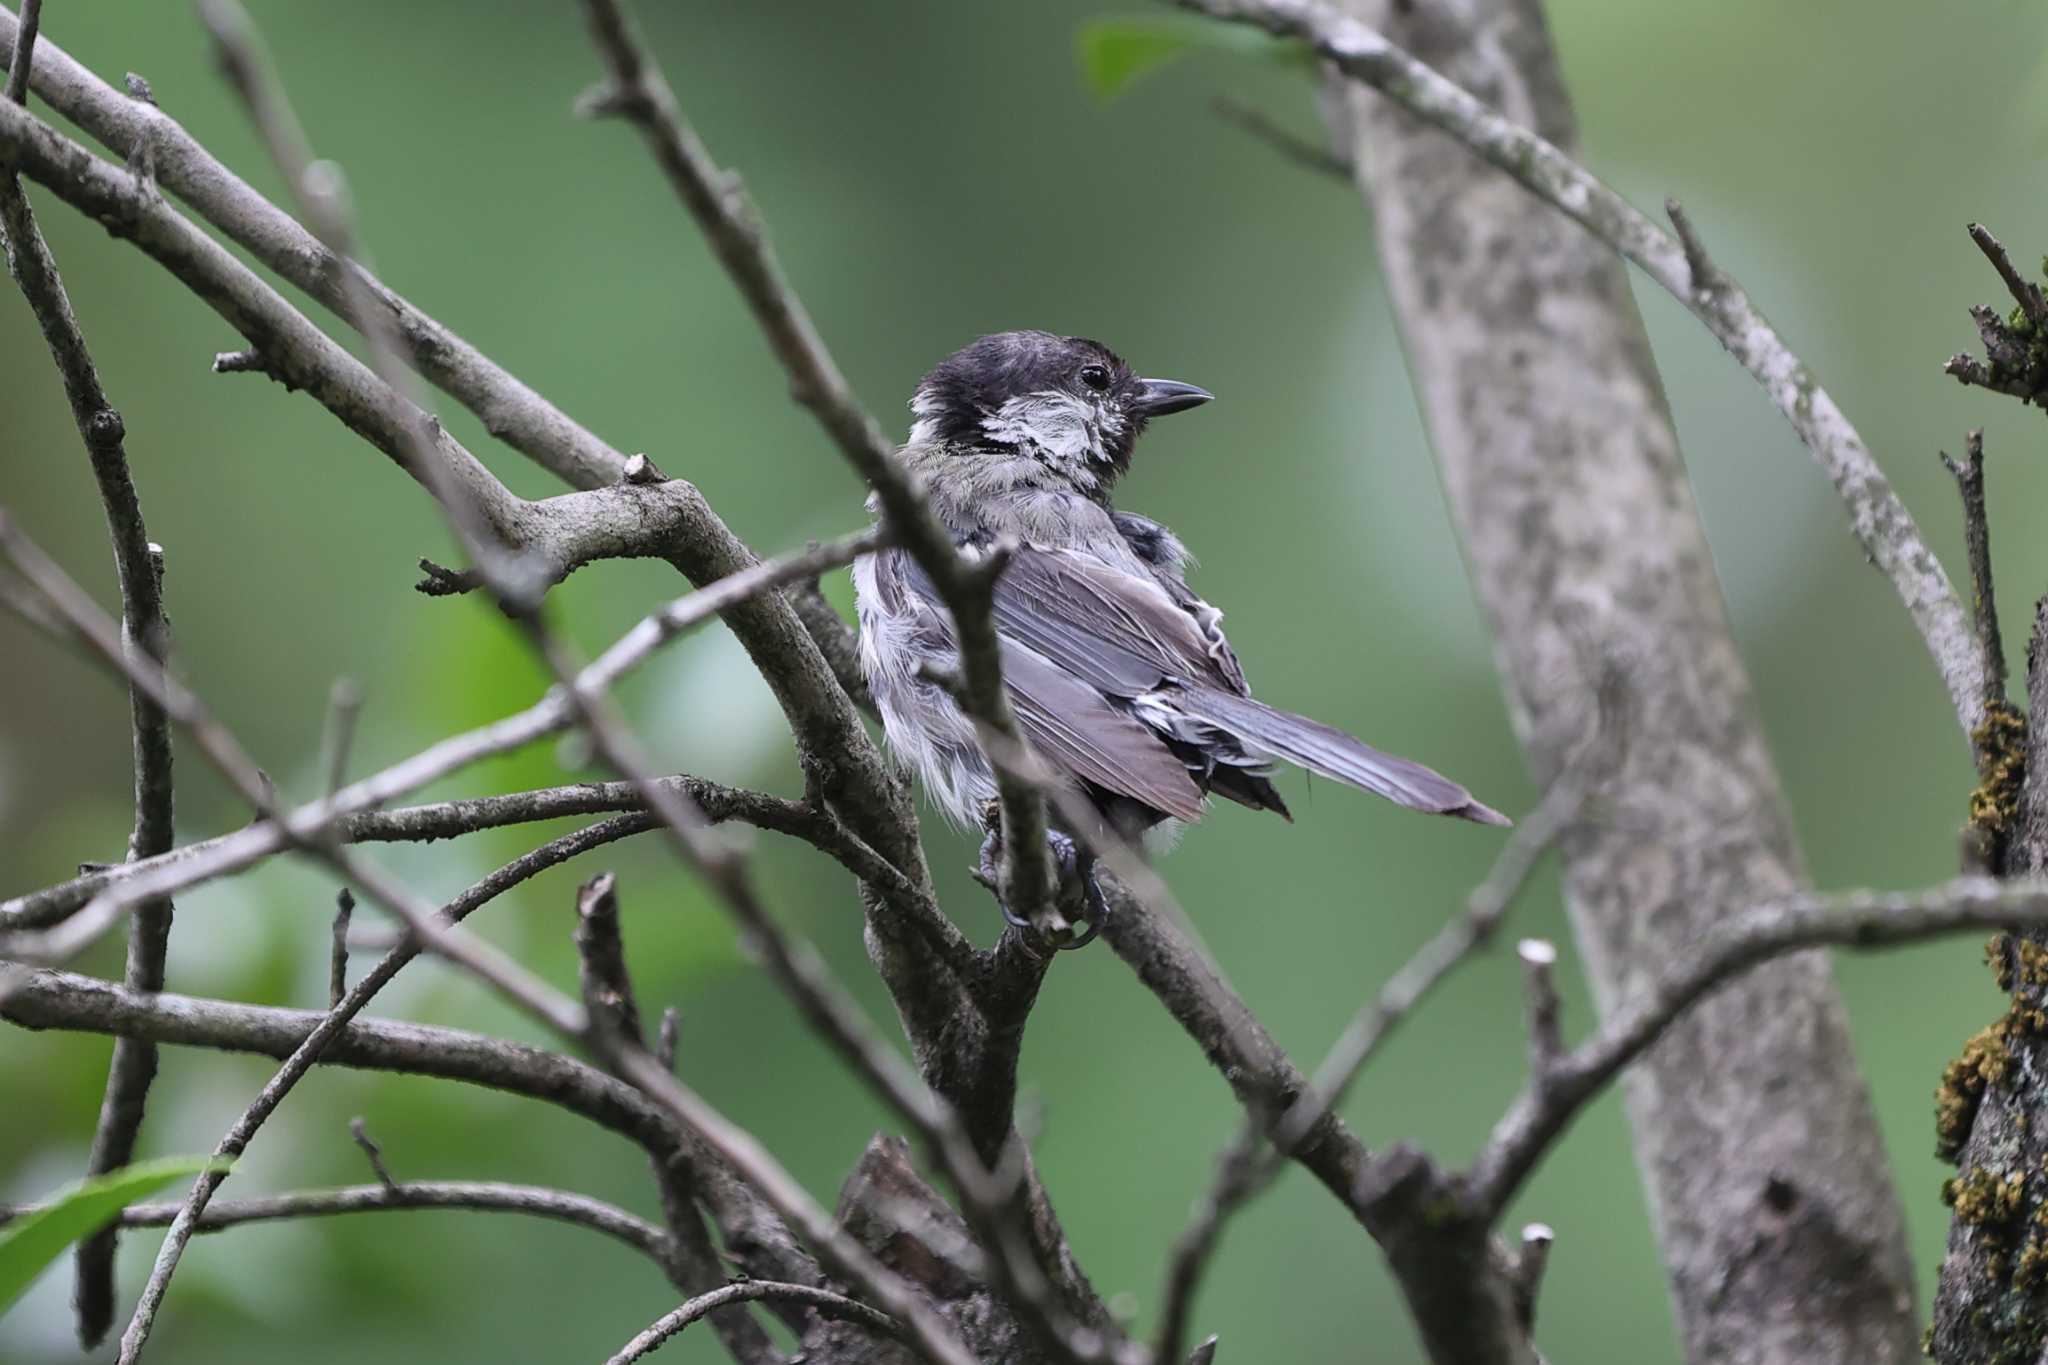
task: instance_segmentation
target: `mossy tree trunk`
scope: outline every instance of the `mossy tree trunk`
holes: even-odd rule
[[[1944,1365],[2033,1365],[2048,1349],[2048,931],[1995,935],[1986,946],[1987,963],[2010,1000],[2005,1014],[1966,1043],[1942,1077],[1936,1096],[1937,1152],[1959,1168],[1942,1190],[1954,1214],[1928,1341],[1929,1354]],[[2048,616],[2048,599],[2042,599],[2028,653],[2028,719],[2001,704],[1976,738],[1985,781],[1972,805],[1973,846],[1982,850],[1993,872],[2012,877],[2048,873]]]

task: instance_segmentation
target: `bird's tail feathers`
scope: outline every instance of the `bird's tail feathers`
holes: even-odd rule
[[[1464,787],[1419,763],[1375,749],[1340,730],[1257,701],[1204,688],[1189,688],[1173,696],[1180,710],[1236,737],[1248,750],[1271,755],[1312,772],[1368,791],[1411,809],[1452,816],[1487,825],[1510,826],[1511,820],[1473,797]]]

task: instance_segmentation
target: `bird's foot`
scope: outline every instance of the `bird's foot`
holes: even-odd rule
[[[1036,922],[1012,909],[1002,894],[1002,839],[999,823],[992,821],[981,847],[978,865],[972,875],[994,894],[1007,924],[1044,940],[1059,951],[1083,948],[1097,936],[1110,911],[1096,878],[1094,856],[1066,834],[1052,829],[1047,832],[1048,849],[1052,855],[1056,884],[1047,922]]]

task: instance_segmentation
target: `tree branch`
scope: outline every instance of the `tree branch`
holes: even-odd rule
[[[90,462],[113,545],[125,647],[143,652],[160,664],[169,656],[169,628],[162,595],[162,552],[149,538],[125,450],[125,425],[106,395],[53,255],[39,229],[18,177],[10,167],[0,173],[0,245],[49,347]],[[130,864],[170,848],[174,827],[171,732],[167,717],[140,689],[130,688],[135,814],[126,856]],[[115,1046],[85,1173],[97,1176],[125,1165],[132,1159],[157,1061],[153,1048],[144,1043],[120,1039]],[[88,1350],[97,1345],[112,1322],[116,1232],[110,1227],[78,1243],[74,1302],[79,1340]],[[125,978],[136,989],[162,989],[172,909],[169,899],[155,899],[138,907],[128,942]],[[24,104],[39,20],[40,0],[25,0],[5,87],[6,102]]]
[[[1428,124],[1444,132],[1634,263],[1696,316],[1763,388],[1815,457],[1846,506],[1853,534],[1873,563],[1889,577],[1942,677],[1963,734],[1968,737],[1982,722],[1982,663],[1964,611],[1939,561],[1847,417],[1734,281],[1718,270],[1695,270],[1706,258],[1695,242],[1691,260],[1686,248],[1552,143],[1501,115],[1372,29],[1318,0],[1178,0],[1182,7],[1306,42],[1326,61]]]
[[[366,811],[479,760],[561,731],[575,718],[564,692],[556,689],[522,712],[438,743],[332,795],[297,808],[279,821],[263,821],[223,838],[153,861],[146,869],[111,869],[0,905],[0,926],[67,923],[38,937],[0,933],[0,951],[23,959],[58,959],[80,950],[136,903],[236,871],[327,829],[338,816]],[[663,644],[708,617],[813,569],[814,565],[854,553],[873,542],[871,533],[862,533],[801,554],[764,563],[666,605],[630,630],[584,671],[592,685],[609,685]],[[450,806],[443,815],[416,817],[418,829],[457,828],[462,812]],[[512,804],[509,809],[573,813],[529,797],[530,805]],[[393,827],[372,817],[366,829]],[[757,801],[748,804],[756,813],[770,809]]]
[[[855,469],[873,485],[887,531],[935,581],[952,615],[959,643],[964,707],[980,724],[1007,738],[1017,733],[1000,674],[1000,657],[989,613],[989,593],[1006,557],[1000,548],[977,563],[959,553],[895,458],[895,449],[855,398],[779,267],[756,212],[737,177],[719,169],[680,113],[672,93],[615,0],[585,0],[592,34],[607,69],[608,85],[584,106],[622,115],[636,124],[662,172],[706,236],[785,369],[796,400],[810,409]],[[950,1000],[918,978],[905,979],[892,946],[875,934],[871,918],[870,950],[896,1000],[926,1079],[937,1094],[971,1112],[1000,1113],[1000,1123],[975,1132],[977,1151],[992,1163],[1006,1142],[1023,1021],[1044,964],[1023,964],[1004,954],[978,956],[965,974],[955,964],[955,989]],[[1043,803],[1033,784],[998,768],[1005,853],[1002,873],[1004,902],[1021,914],[1057,922]],[[1074,1316],[1103,1332],[1109,1320],[1073,1262],[1025,1158],[1021,1186],[1030,1196],[1032,1244],[1042,1271],[1057,1285]],[[1046,1341],[1086,1358],[1086,1343],[1032,1287],[1030,1266],[1006,1264],[999,1238],[996,1271],[1007,1276]],[[968,1163],[944,1157],[940,1158],[976,1213]],[[992,1012],[992,1005],[1016,1006],[1015,1014]],[[983,1027],[962,1029],[979,1014]]]
[[[590,1026],[594,1033],[644,1047],[645,1038],[626,960],[614,876],[603,872],[579,888],[575,935],[581,991]],[[671,1232],[671,1254],[664,1262],[673,1282],[687,1295],[704,1295],[725,1279],[695,1203],[699,1172],[686,1163],[655,1161],[654,1174]],[[713,1323],[728,1350],[741,1365],[781,1365],[782,1356],[764,1330],[738,1305],[713,1310]]]
[[[394,322],[410,365],[477,415],[487,430],[573,486],[595,489],[621,480],[626,459],[461,338],[356,267],[346,267],[319,239],[241,180],[154,103],[116,90],[48,41],[39,47],[30,87],[54,109],[124,160],[150,150],[156,182],[268,267],[339,315],[348,312],[344,269],[361,273]],[[0,44],[12,44],[19,24],[13,15],[0,7]]]
[[[686,1302],[654,1322],[608,1359],[608,1365],[628,1365],[649,1355],[695,1321],[725,1306],[771,1299],[792,1300],[817,1310],[824,1316],[852,1322],[895,1337],[901,1333],[897,1323],[887,1315],[843,1295],[810,1286],[769,1281],[747,1280],[731,1283]]]
[[[1219,118],[1269,147],[1290,163],[1312,172],[1335,179],[1348,186],[1356,170],[1349,160],[1332,152],[1325,146],[1283,127],[1254,106],[1229,96],[1216,96],[1210,100],[1210,111]]]
[[[586,0],[584,7],[610,83],[601,104],[638,126],[656,163],[719,257],[791,382],[791,395],[807,408],[881,500],[886,525],[937,586],[955,627],[967,711],[1002,735],[1016,736],[1016,720],[1001,682],[1001,660],[989,614],[989,593],[1008,556],[1000,547],[979,564],[960,554],[895,457],[895,447],[861,405],[776,262],[760,217],[737,174],[719,168],[683,116],[668,82],[650,58],[617,0]],[[1011,908],[1027,919],[1052,918],[1053,868],[1044,835],[1044,806],[1030,786],[996,770],[1004,830],[1004,893]]]
[[[1603,1010],[1631,997],[1730,908],[1798,891],[1806,871],[1690,486],[1681,444],[1616,244],[1709,320],[1814,445],[1915,611],[1942,622],[1934,650],[1960,717],[1981,708],[1976,644],[1961,606],[1930,556],[1886,550],[1917,538],[1839,414],[1716,266],[1695,230],[1687,243],[1649,222],[1572,164],[1576,116],[1541,0],[1459,0],[1443,5],[1343,0],[1380,30],[1322,28],[1334,5],[1287,5],[1366,60],[1326,71],[1327,110],[1353,153],[1422,412],[1494,644],[1517,738],[1540,781],[1567,769],[1593,697],[1612,688],[1629,728],[1594,812],[1563,849],[1565,899]],[[1627,1113],[1685,1354],[1701,1358],[1907,1360],[1917,1335],[1899,1196],[1825,955],[1810,952],[1767,964],[1678,1023],[1629,1075]],[[1506,1284],[1506,1322],[1518,1321],[1503,1257],[1460,1235],[1452,1263]],[[1774,1177],[1799,1190],[1796,1220],[1760,1196]],[[1699,1076],[1715,1076],[1717,1103],[1695,1103]]]
[[[404,921],[417,942],[460,965],[563,1038],[600,1049],[614,1067],[706,1141],[759,1190],[777,1212],[800,1227],[830,1266],[863,1287],[906,1325],[925,1355],[949,1365],[969,1365],[969,1359],[947,1324],[916,1300],[882,1267],[846,1237],[760,1145],[684,1088],[637,1044],[593,1026],[590,1015],[492,946],[455,932],[393,880],[350,858],[340,845],[300,840],[296,846],[332,865]],[[0,517],[0,550],[109,664],[124,669],[197,738],[202,751],[259,810],[278,820],[272,796],[237,744],[197,698],[157,670],[153,672],[121,657],[105,643],[106,628],[92,604],[37,550]],[[146,1339],[195,1217],[225,1173],[210,1172],[195,1184],[185,1215],[166,1238],[153,1272],[122,1341],[121,1365],[131,1365]],[[606,735],[581,688],[582,676],[564,673],[569,694],[601,746]],[[661,810],[653,783],[640,778],[643,791],[678,837],[690,832],[673,809]]]
[[[960,653],[963,707],[1003,736],[1016,736],[1016,724],[1001,679],[999,650],[989,612],[989,596],[1008,554],[1000,548],[978,563],[961,554],[896,459],[895,448],[853,394],[775,258],[761,220],[737,174],[720,169],[682,115],[672,92],[616,0],[585,0],[585,13],[610,81],[601,102],[637,126],[661,170],[713,248],[790,379],[792,397],[811,411],[854,469],[874,487],[886,524],[902,546],[933,580],[952,617]],[[1057,916],[1050,906],[1055,886],[1046,840],[1043,802],[1028,784],[998,770],[1005,852],[1003,893],[1012,911],[1031,920]]]
[[[1983,430],[1975,427],[1965,434],[1965,458],[1960,464],[1944,452],[1939,455],[1944,466],[1956,480],[1962,507],[1966,549],[1973,589],[1973,612],[1976,635],[1982,652],[1986,708],[2006,702],[2007,667],[1997,615],[1984,486]]]
[[[1467,1177],[1478,1207],[1491,1219],[1507,1205],[1548,1147],[1603,1087],[1652,1045],[1677,1018],[1712,991],[1766,960],[1806,948],[1827,945],[1859,949],[1892,947],[1967,930],[1997,929],[2048,922],[2048,883],[2000,882],[1985,878],[1965,878],[1921,891],[1893,892],[1856,891],[1791,897],[1722,918],[1688,950],[1677,953],[1648,988],[1618,1005],[1595,1035],[1531,1080],[1497,1124]]]
[[[709,884],[759,951],[772,976],[815,1029],[873,1090],[915,1128],[958,1190],[969,1217],[989,1248],[997,1280],[1060,1358],[1076,1362],[1118,1360],[1117,1341],[1069,1320],[1031,1256],[1029,1166],[1013,1132],[993,1168],[984,1165],[951,1105],[932,1090],[876,1033],[854,1000],[836,983],[810,946],[786,935],[759,899],[740,853],[708,835],[702,817],[677,795],[656,783],[627,727],[599,683],[587,688],[564,648],[537,614],[523,621],[537,649],[556,674],[599,755],[639,789],[685,863]],[[638,1028],[606,1027],[623,968],[603,928],[611,888],[592,885],[579,905],[579,921],[590,931],[582,944],[586,1007],[598,1045],[616,1060],[639,1045]]]
[[[436,476],[406,463],[406,433],[424,417],[216,243],[157,199],[139,192],[124,171],[106,164],[17,108],[0,108],[0,154],[118,235],[135,241],[252,341],[279,375],[312,394],[357,432],[427,483]],[[594,559],[629,554],[667,557],[700,583],[741,572],[751,560],[687,482],[619,483],[529,503],[513,496],[466,450],[437,427],[428,430],[436,461],[500,539],[525,554],[537,577],[551,581]],[[823,788],[860,828],[879,816],[892,826],[888,837],[872,825],[861,833],[896,858],[907,844],[901,813],[890,811],[880,763],[834,679],[785,602],[741,599],[732,622],[800,733],[811,743],[803,752],[838,755]]]
[[[198,1221],[196,1231],[207,1233],[258,1223],[369,1212],[444,1209],[518,1213],[586,1227],[615,1239],[660,1263],[667,1252],[668,1235],[650,1223],[612,1205],[574,1193],[542,1187],[494,1182],[421,1181],[372,1184],[292,1192],[212,1203]],[[119,1227],[163,1227],[173,1223],[181,1207],[177,1202],[130,1204],[117,1217]],[[38,1205],[0,1206],[0,1224],[38,1211]]]
[[[1373,1157],[1340,1118],[1326,1110],[1294,1146],[1291,1157],[1314,1175],[1385,1249],[1433,1359],[1528,1365],[1532,1358],[1504,1280],[1489,1272],[1491,1248],[1484,1224],[1468,1218],[1439,1219],[1451,1188],[1448,1177],[1422,1154],[1403,1147]],[[1114,908],[1101,934],[1192,1037],[1268,1135],[1309,1088],[1306,1079],[1242,1001],[1164,919],[1114,881],[1105,887]]]
[[[1463,911],[1423,945],[1354,1016],[1315,1073],[1313,1081],[1273,1127],[1273,1141],[1261,1156],[1261,1140],[1267,1126],[1253,1110],[1215,1160],[1216,1174],[1175,1245],[1168,1269],[1155,1360],[1177,1360],[1186,1341],[1193,1298],[1230,1218],[1279,1178],[1298,1142],[1336,1107],[1377,1050],[1448,973],[1489,943],[1544,854],[1579,815],[1586,799],[1583,783],[1574,771],[1555,783],[1539,805],[1520,819],[1487,876],[1467,897]]]

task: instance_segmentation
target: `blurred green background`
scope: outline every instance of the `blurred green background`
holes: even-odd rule
[[[980,332],[1031,325],[1103,337],[1143,370],[1206,384],[1222,401],[1149,437],[1121,499],[1183,533],[1263,695],[1433,762],[1510,811],[1531,801],[1421,433],[1357,195],[1288,164],[1208,112],[1225,90],[1312,134],[1313,102],[1298,73],[1207,54],[1101,107],[1076,76],[1074,29],[1100,4],[698,2],[641,7],[682,101],[719,158],[746,173],[797,285],[858,389],[892,429],[922,370]],[[2048,571],[2038,417],[1945,380],[1940,360],[1974,341],[1963,305],[2002,299],[1961,227],[1979,217],[2032,260],[2048,245],[2037,192],[2048,128],[2040,62],[2048,17],[2017,3],[1556,0],[1551,9],[1593,166],[1643,205],[1682,195],[1716,250],[1831,387],[1952,567],[1962,563],[1953,494],[1933,452],[1987,425],[1994,531],[2013,642]],[[347,166],[380,273],[617,445],[698,482],[734,528],[764,552],[860,524],[862,490],[799,410],[726,281],[628,131],[567,113],[597,68],[569,0],[268,2],[257,11],[318,148]],[[367,688],[358,772],[531,699],[537,670],[485,604],[416,596],[412,560],[449,552],[424,496],[305,397],[206,367],[239,339],[143,257],[35,192],[116,404],[167,580],[181,664],[291,795],[309,795],[328,685],[345,673]],[[1867,570],[1825,482],[1753,385],[1673,303],[1642,294],[1727,592],[1817,884],[1911,886],[1948,875],[1970,772],[1935,676],[1884,580]],[[157,1334],[154,1361],[592,1360],[673,1303],[653,1268],[589,1233],[527,1221],[420,1212],[237,1231],[194,1248]],[[1296,826],[1226,808],[1164,865],[1236,985],[1299,1058],[1310,1059],[1485,871],[1498,839],[1295,780]],[[1115,959],[1100,949],[1060,960],[1031,1027],[1024,1079],[1044,1111],[1040,1159],[1094,1282],[1150,1323],[1164,1254],[1234,1117],[1225,1087]],[[480,918],[487,933],[566,983],[572,884],[606,866],[620,871],[643,1002],[682,1010],[684,1073],[828,1199],[881,1117],[738,951],[724,919],[651,843],[620,846],[527,886]],[[420,1081],[322,1071],[265,1128],[228,1192],[365,1179],[345,1121],[363,1114],[399,1176],[534,1180],[653,1208],[637,1153],[542,1106]],[[0,890],[25,890],[121,852],[128,824],[126,705],[105,677],[8,620],[0,621]],[[1198,1308],[1232,1360],[1409,1362],[1418,1348],[1371,1243],[1298,1173],[1235,1224]],[[1538,1337],[1553,1358],[1586,1364],[1675,1360],[1667,1308],[1618,1104],[1611,1095],[1573,1130],[1515,1210],[1559,1231]],[[1930,1091],[1942,1062],[1999,1007],[1972,940],[1837,962],[1905,1201],[1925,1297],[1947,1228],[1931,1149]],[[1465,1157],[1519,1082],[1523,1057],[1512,961],[1497,950],[1467,967],[1374,1066],[1347,1107],[1362,1134]],[[330,882],[284,864],[180,900],[169,976],[176,990],[307,1007],[322,998]],[[27,309],[6,290],[0,320],[0,501],[105,600],[113,579],[87,467]],[[677,644],[626,693],[663,760],[707,776],[796,790],[786,733],[731,639],[716,628]],[[169,110],[261,189],[279,190],[183,6],[150,0],[51,5],[44,32],[111,81],[139,70]],[[34,1198],[75,1175],[96,1113],[108,1043],[0,1030],[0,1195]],[[267,1062],[169,1051],[144,1135],[145,1154],[207,1150],[269,1071]],[[759,853],[773,901],[885,1017],[846,880],[813,856],[763,840]],[[594,567],[557,593],[564,620],[596,646],[679,586],[665,568]],[[528,1034],[478,988],[421,963],[379,1001],[382,1013]],[[528,829],[376,855],[438,896],[552,831]],[[64,1271],[0,1324],[0,1359],[73,1361]],[[212,835],[247,818],[184,745],[179,754],[180,837]],[[985,942],[997,916],[964,874],[969,845],[935,826],[928,841],[953,913]],[[467,774],[444,795],[557,781],[566,757],[544,747]],[[524,493],[551,484],[445,404],[448,423]],[[1549,878],[1513,927],[1569,940]],[[124,1239],[124,1306],[157,1242],[152,1232]],[[671,1346],[676,1361],[721,1359],[708,1334]]]

